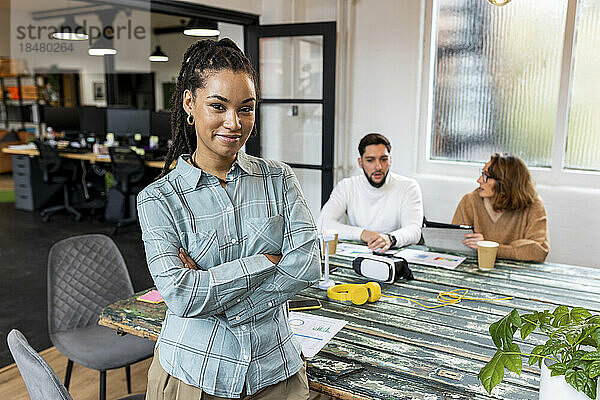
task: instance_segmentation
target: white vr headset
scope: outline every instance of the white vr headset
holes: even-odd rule
[[[414,279],[412,272],[409,268],[407,261],[403,258],[390,258],[382,256],[372,255],[366,255],[364,256],[359,256],[353,260],[353,268],[356,273],[368,279],[386,283],[393,283],[403,278],[407,280],[411,280]]]

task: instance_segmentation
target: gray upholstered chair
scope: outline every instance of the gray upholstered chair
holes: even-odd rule
[[[99,314],[104,306],[134,294],[128,271],[123,258],[115,243],[108,236],[99,234],[90,234],[68,238],[55,243],[50,250],[48,258],[48,322],[50,338],[55,347],[69,359],[64,385],[68,388],[74,362],[91,369],[100,370],[100,400],[105,400],[106,392],[106,370],[125,367],[128,393],[131,393],[130,365],[153,355],[154,342],[130,335],[120,336],[114,331],[97,324]]]
[[[50,366],[29,344],[25,337],[20,331],[13,329],[7,336],[8,346],[24,381],[30,396],[31,400],[73,400],[70,394]],[[142,400],[146,397],[142,394],[127,397],[120,400]]]

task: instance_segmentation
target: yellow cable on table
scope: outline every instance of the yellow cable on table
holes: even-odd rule
[[[460,288],[449,291],[444,292],[440,292],[437,297],[437,300],[442,303],[432,306],[426,305],[419,302],[410,298],[401,296],[393,296],[381,294],[382,297],[404,299],[414,303],[425,308],[429,309],[433,309],[446,306],[457,304],[464,300],[487,301],[501,301],[510,300],[514,297],[494,298],[496,299],[480,298],[466,297],[467,292],[468,294],[468,289],[464,288]]]

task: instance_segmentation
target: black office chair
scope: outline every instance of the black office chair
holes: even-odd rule
[[[50,184],[63,184],[63,205],[50,207],[42,210],[41,214],[45,222],[49,221],[50,217],[60,211],[64,210],[73,215],[78,222],[81,218],[81,213],[72,206],[69,199],[69,191],[76,179],[77,170],[63,162],[56,149],[49,145],[36,140],[34,141],[39,153],[39,162],[44,182]]]
[[[145,162],[136,152],[128,148],[120,147],[110,147],[109,151],[116,190],[119,192],[123,207],[115,214],[114,211],[119,200],[113,201],[109,198],[107,209],[107,217],[113,213],[113,218],[106,218],[116,222],[112,229],[112,234],[115,235],[119,228],[137,222],[136,203],[136,196],[143,188],[142,182],[145,172]],[[113,199],[117,198],[113,195]]]

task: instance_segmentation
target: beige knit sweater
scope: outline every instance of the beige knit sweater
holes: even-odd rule
[[[518,260],[543,262],[549,251],[549,242],[547,234],[547,221],[545,208],[539,196],[529,208],[523,211],[513,211],[505,210],[496,222],[493,221],[485,207],[483,200],[476,190],[463,196],[455,212],[452,223],[457,224],[472,225],[475,233],[481,233],[486,240],[494,241],[499,243],[498,258],[506,258]]]

